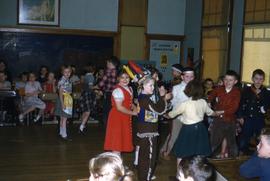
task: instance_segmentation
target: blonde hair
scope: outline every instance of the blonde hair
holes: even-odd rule
[[[100,154],[93,158],[89,161],[89,168],[90,174],[94,176],[94,178],[103,177],[107,181],[132,181],[133,173],[130,171],[126,170],[123,164],[121,157],[117,154],[110,152],[107,152]]]

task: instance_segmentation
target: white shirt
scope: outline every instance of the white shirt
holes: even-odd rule
[[[173,89],[172,91],[173,97],[171,101],[173,108],[177,106],[179,104],[189,99],[184,92],[185,88],[187,84],[185,82],[181,82],[181,83],[174,86],[173,85]]]
[[[123,101],[124,99],[124,94],[121,88],[117,88],[113,90],[112,95],[113,96],[115,100],[119,101]],[[122,87],[130,93],[130,95],[134,94],[130,91],[132,90],[128,87]]]
[[[182,114],[182,115],[179,120],[185,124],[194,124],[199,122],[203,120],[205,112],[208,116],[213,114],[213,110],[208,106],[207,102],[203,99],[195,100],[191,100],[191,97],[190,99],[180,104],[174,109],[170,112],[167,114],[172,118],[180,114]]]

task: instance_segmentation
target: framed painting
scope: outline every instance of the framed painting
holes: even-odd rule
[[[18,24],[38,25],[53,26],[59,26],[60,0],[18,0]]]

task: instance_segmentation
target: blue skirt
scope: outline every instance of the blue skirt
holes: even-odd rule
[[[177,158],[182,158],[194,155],[199,155],[208,156],[211,154],[211,150],[208,135],[207,129],[206,128],[202,121],[201,122],[189,125],[183,124],[177,139],[174,146],[173,150]]]

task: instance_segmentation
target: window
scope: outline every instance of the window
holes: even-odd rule
[[[203,71],[203,78],[211,78],[215,80],[221,75],[223,75],[227,69],[228,59],[228,44],[229,44],[228,40],[230,36],[230,15],[231,7],[230,9],[231,0],[204,0],[203,18],[202,29],[202,56],[204,64]]]
[[[269,62],[270,53],[270,0],[246,0],[245,13],[245,20],[243,40],[242,66],[242,71],[241,78],[242,76],[242,81],[247,82],[251,82],[251,75],[254,70],[258,68],[262,69],[266,74],[265,85],[270,86],[270,60]]]

